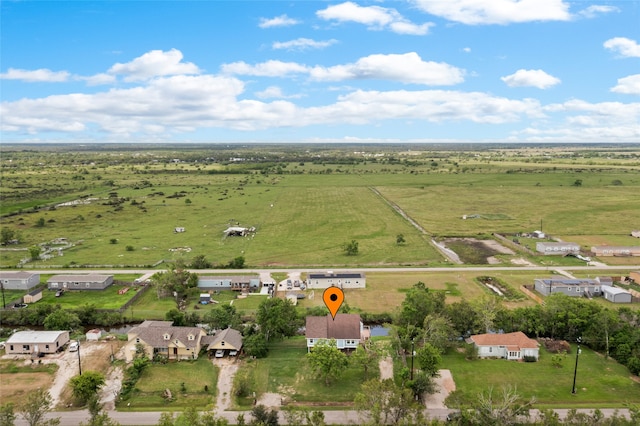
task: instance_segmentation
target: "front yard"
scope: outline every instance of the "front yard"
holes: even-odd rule
[[[502,359],[482,359],[471,361],[465,360],[464,354],[453,350],[449,351],[443,358],[442,367],[451,370],[457,389],[447,400],[448,407],[455,407],[460,404],[466,405],[472,402],[479,393],[494,389],[494,395],[501,391],[503,386],[515,387],[523,399],[536,398],[535,408],[558,408],[562,407],[591,408],[622,408],[625,402],[640,401],[640,382],[632,380],[627,369],[613,360],[607,360],[601,355],[583,347],[579,357],[576,383],[577,393],[572,395],[572,390],[576,347],[572,344],[572,352],[565,357],[560,368],[553,367],[551,360],[551,354],[541,347],[539,361],[532,363],[509,361]]]
[[[290,404],[327,409],[339,407],[351,407],[354,398],[364,380],[364,374],[362,368],[352,365],[327,387],[323,379],[315,379],[306,359],[307,350],[305,337],[299,336],[271,344],[268,356],[262,359],[251,360],[244,363],[237,374],[248,374],[251,385],[250,394],[255,391],[258,398],[265,393],[276,393],[282,396]],[[236,398],[235,403],[237,409],[250,409],[253,401],[253,396],[245,398]],[[377,377],[379,373],[376,367],[369,375],[369,379]]]
[[[183,410],[189,407],[195,407],[199,410],[211,409],[215,398],[218,375],[218,368],[204,355],[194,361],[169,362],[165,364],[155,363],[148,365],[142,374],[128,400],[124,403],[119,403],[118,410],[140,411]],[[165,397],[166,388],[171,392],[171,400]]]

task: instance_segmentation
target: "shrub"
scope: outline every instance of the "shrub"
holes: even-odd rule
[[[526,362],[536,362],[537,360],[538,359],[534,356],[530,355],[526,355],[524,356],[523,357],[523,361]]]

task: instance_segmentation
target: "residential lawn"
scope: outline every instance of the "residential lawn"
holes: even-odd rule
[[[573,344],[572,351],[564,360],[562,369],[554,367],[551,362],[551,355],[541,347],[540,361],[533,363],[516,362],[499,359],[487,359],[467,361],[462,353],[452,350],[443,356],[442,367],[451,370],[457,390],[448,397],[447,404],[450,408],[460,404],[469,405],[478,394],[493,388],[495,392],[499,392],[503,386],[515,387],[523,399],[536,398],[535,408],[546,408],[572,407],[581,408],[622,408],[626,402],[640,402],[640,384],[631,378],[627,369],[611,359],[607,360],[601,355],[583,347],[579,357],[576,383],[577,393],[572,395],[572,388],[576,348]]]
[[[43,296],[41,300],[35,303],[54,304],[58,304],[64,309],[70,309],[85,305],[93,304],[100,309],[119,309],[135,295],[140,289],[138,286],[123,286],[114,284],[103,290],[67,290],[61,297],[55,297],[56,292],[53,290],[43,290]],[[125,294],[118,294],[118,291],[126,287],[130,288]]]
[[[266,295],[251,295],[244,298],[240,298],[233,300],[232,304],[240,314],[250,315],[254,315],[257,311],[260,304],[269,297]]]
[[[241,369],[249,369],[252,379],[253,389],[258,397],[265,392],[279,393],[293,402],[303,406],[328,408],[337,407],[350,407],[356,394],[364,380],[363,369],[352,365],[327,387],[323,379],[315,378],[306,360],[307,348],[303,335],[282,341],[271,343],[267,358],[253,360],[245,362]],[[237,409],[249,409],[254,398],[236,398]],[[369,373],[369,378],[376,378],[379,372],[375,369]]]
[[[218,368],[203,354],[198,360],[190,361],[170,362],[166,364],[150,364],[144,371],[126,404],[120,404],[119,410],[151,411],[166,410],[183,410],[188,407],[195,407],[201,410],[212,408],[216,392],[218,373]],[[169,402],[163,396],[165,389],[170,389],[174,401]],[[181,391],[181,387],[184,382],[185,391]],[[206,385],[209,390],[204,390]]]

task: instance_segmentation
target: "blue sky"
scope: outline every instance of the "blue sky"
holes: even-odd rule
[[[0,135],[3,142],[437,142],[449,141],[548,142],[640,142],[640,0],[596,1],[538,0],[286,1],[5,1],[0,2]]]

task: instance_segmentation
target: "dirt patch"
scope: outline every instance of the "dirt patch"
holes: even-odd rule
[[[380,375],[380,380],[391,379],[393,378],[393,361],[391,357],[385,357],[381,359],[380,359],[379,363]]]
[[[0,399],[3,404],[11,402],[15,404],[20,403],[27,394],[38,389],[50,387],[53,382],[53,375],[43,372],[36,372],[32,373],[22,373],[0,374]]]
[[[264,405],[265,407],[272,408],[280,407],[282,404],[282,395],[275,393],[264,393],[259,397],[257,401],[257,405]]]
[[[510,260],[512,264],[518,265],[531,266],[535,266],[534,264],[527,260],[523,258],[516,258]]]
[[[444,402],[451,392],[455,391],[456,389],[455,383],[451,374],[450,370],[439,370],[439,377],[435,377],[436,388],[436,392],[428,396],[425,400],[426,407],[430,409],[445,409],[447,408]]]
[[[478,240],[474,238],[447,238],[442,243],[449,249],[455,252],[461,261],[466,264],[488,264],[491,257],[500,254],[514,254],[514,252],[493,240]]]

